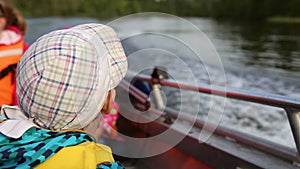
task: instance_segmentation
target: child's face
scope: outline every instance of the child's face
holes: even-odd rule
[[[0,17],[0,33],[5,29],[6,23],[7,22],[5,17]]]

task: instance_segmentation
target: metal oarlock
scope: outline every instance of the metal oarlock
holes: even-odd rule
[[[162,93],[160,81],[168,78],[168,75],[166,71],[166,68],[162,67],[155,67],[151,75],[152,79],[151,78],[151,83],[152,91],[154,98],[155,103],[154,101],[155,108],[161,111],[164,111],[166,107],[166,102],[165,102],[163,93]],[[168,113],[166,113],[164,122],[167,124],[171,124],[173,123],[172,118]]]
[[[161,89],[161,85],[160,82],[163,78],[164,79],[168,78],[168,76],[165,70],[166,70],[165,68],[161,67],[155,67],[151,75],[152,79],[151,88],[152,86],[152,92],[155,99],[155,108],[160,109],[158,110],[163,110],[165,107],[165,103]]]
[[[152,91],[154,97],[155,97],[154,101],[155,99],[155,108],[160,109],[158,110],[163,110],[165,106],[164,107],[164,102],[163,97],[161,91],[161,85],[159,84],[153,84],[152,87]]]

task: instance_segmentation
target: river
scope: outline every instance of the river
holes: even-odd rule
[[[41,35],[52,30],[82,23],[97,22],[112,25],[123,40],[126,52],[134,59],[130,60],[129,69],[140,66],[148,67],[150,63],[154,65],[165,66],[175,80],[182,81],[189,84],[196,82],[266,93],[278,94],[296,98],[300,98],[300,82],[299,78],[300,66],[300,24],[288,24],[257,22],[244,22],[218,21],[208,18],[179,18],[171,16],[149,15],[145,16],[141,15],[127,17],[113,21],[107,20],[99,20],[91,18],[65,18],[57,17],[35,18],[27,18],[28,24],[28,30],[25,41],[30,44]],[[194,112],[194,104],[200,104],[199,118],[206,118],[210,108],[214,107],[222,112],[221,119],[217,119],[224,126],[261,137],[291,147],[295,147],[285,112],[281,109],[253,104],[249,104],[232,100],[226,100],[223,108],[203,101],[211,99],[201,95],[200,101],[192,98],[193,94],[188,93],[180,96],[173,90],[166,90],[166,98],[181,98],[168,100],[168,105],[176,109],[183,109],[188,112]],[[174,59],[180,57],[178,64]],[[191,48],[195,52],[190,52],[187,47]],[[215,102],[222,104],[222,100]],[[191,74],[190,80],[187,74]],[[189,68],[185,72],[185,67]]]

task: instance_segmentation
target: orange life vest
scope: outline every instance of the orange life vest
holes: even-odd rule
[[[24,41],[24,37],[22,37],[17,43],[10,45],[0,45],[0,107],[4,104],[11,105],[13,102],[14,87],[16,79],[16,66],[19,60],[23,53]]]

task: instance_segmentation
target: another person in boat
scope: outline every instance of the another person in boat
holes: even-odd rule
[[[16,105],[17,101],[15,93],[15,83],[16,85],[15,75],[17,63],[25,50],[28,48],[28,45],[24,43],[24,35],[27,28],[26,22],[24,18],[20,12],[12,6],[8,0],[0,0],[0,107],[5,104],[10,105]]]
[[[113,104],[111,111],[109,114],[104,114],[103,117],[100,122],[100,127],[101,137],[109,138],[112,139],[120,141],[124,141],[124,139],[123,138],[119,136],[118,131],[117,122],[119,119],[119,105],[116,100]]]
[[[19,107],[4,107],[1,112],[2,120],[0,124],[0,165],[5,168],[73,168],[110,168],[119,169],[124,168],[122,164],[115,162],[110,148],[98,143],[100,126],[99,122],[102,115],[110,112],[115,98],[115,88],[126,74],[127,70],[127,60],[120,41],[115,32],[111,27],[101,24],[92,23],[74,26],[68,29],[53,31],[37,39],[29,48],[19,61],[17,69],[17,90]]]

